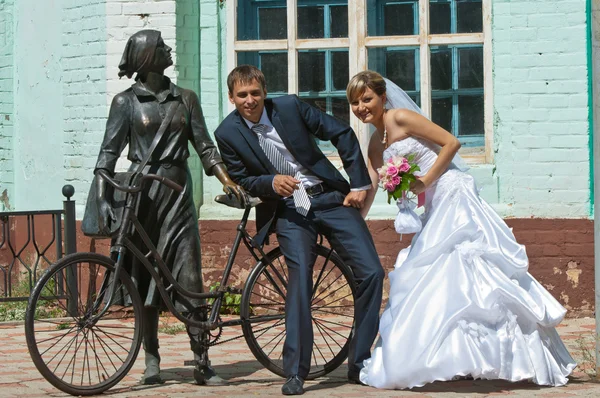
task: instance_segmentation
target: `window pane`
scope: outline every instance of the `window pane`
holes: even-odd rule
[[[335,97],[331,98],[332,108],[332,115],[338,119],[349,125],[349,119],[350,109],[349,104],[345,96],[340,98]]]
[[[269,95],[276,94],[285,94],[288,90],[288,79],[287,56],[287,52],[238,52],[238,65],[247,64],[253,65],[261,69],[265,77],[267,84],[267,90]]]
[[[452,123],[452,116],[453,112],[452,107],[452,97],[448,97],[446,98],[432,98],[432,121],[445,129],[450,132],[453,132]]]
[[[459,136],[474,135],[484,135],[484,99],[483,95],[472,96],[468,96],[459,96],[458,100],[459,112],[459,122],[460,132]]]
[[[325,52],[313,51],[302,51],[298,53],[298,73],[299,91],[304,92],[320,92],[325,90]]]
[[[404,1],[392,0],[367,0],[367,30],[369,36],[406,35],[414,35],[418,34],[418,0],[408,0]]]
[[[333,38],[348,37],[348,6],[330,6],[331,24],[331,37]]]
[[[439,48],[437,49],[432,49],[430,54],[431,70],[431,79],[432,89],[437,90],[447,90],[452,89],[452,50],[448,48]]]
[[[348,51],[335,51],[331,53],[332,86],[331,90],[338,90],[345,91],[347,85],[349,80],[349,58]]]
[[[448,130],[461,139],[462,143],[466,145],[483,145],[483,47],[479,45],[453,45],[449,46],[431,46],[431,65],[432,95],[432,120]]]
[[[459,65],[458,88],[483,88],[483,47],[468,47],[466,48],[458,48]]]
[[[452,33],[451,26],[451,0],[430,0],[430,34],[439,34]]]
[[[482,0],[430,0],[430,34],[465,33],[482,32],[482,26],[483,22],[482,15]]]
[[[483,22],[482,13],[482,0],[475,1],[471,0],[457,0],[457,33],[468,33],[481,32],[483,31],[482,26]]]
[[[349,114],[350,110],[349,105],[345,97],[302,97],[301,99],[322,111],[326,113],[330,114],[335,117],[339,120],[345,123],[349,124]]]
[[[349,105],[345,97],[345,91],[349,78],[349,54],[347,49],[328,49],[326,50],[303,50],[298,52],[298,62],[299,70],[298,74],[299,94],[300,98],[326,113],[344,122],[349,124]],[[330,142],[323,142],[316,140],[319,147],[326,155],[336,155],[336,149]]]
[[[237,12],[237,40],[256,40],[287,39],[287,23],[286,0],[269,0],[260,2],[250,1],[238,1]]]
[[[405,90],[414,99],[419,97],[418,94],[420,87],[418,76],[419,66],[418,62],[419,58],[419,50],[415,48],[398,48],[390,47],[388,48],[372,48],[368,50],[368,61],[369,69],[376,71],[391,80]]]
[[[298,1],[297,15],[298,21],[297,29],[298,39],[325,38],[324,13],[324,7],[322,6],[314,7],[300,7],[301,3],[306,3],[306,1]]]

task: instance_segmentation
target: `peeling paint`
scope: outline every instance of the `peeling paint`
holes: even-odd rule
[[[227,245],[223,245],[225,246],[221,247],[219,251],[220,251],[221,256],[228,256],[231,251],[231,246]]]
[[[569,297],[563,290],[560,295],[560,297],[564,307],[568,310],[571,310],[572,308],[572,307],[568,305],[569,301]]]
[[[10,202],[9,199],[7,189],[5,189],[0,195],[0,204],[7,210],[11,210]]]
[[[555,286],[551,284],[544,284],[544,286],[547,290],[551,291],[554,290]]]
[[[566,272],[567,276],[567,280],[572,283],[573,287],[575,288],[578,286],[579,282],[579,276],[581,275],[582,271],[582,270],[578,268],[578,263],[574,261],[570,261],[567,265],[568,268]]]
[[[557,267],[553,267],[553,271],[555,275],[557,274],[561,274],[564,272]]]

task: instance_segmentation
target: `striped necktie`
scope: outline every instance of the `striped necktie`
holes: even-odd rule
[[[294,169],[285,159],[279,150],[268,140],[263,136],[268,126],[261,124],[257,124],[252,127],[252,131],[256,133],[259,141],[259,145],[269,160],[277,171],[282,174],[291,176],[300,181],[300,173],[294,171]],[[311,206],[310,199],[301,181],[298,185],[298,189],[293,191],[293,196],[296,212],[306,217]]]

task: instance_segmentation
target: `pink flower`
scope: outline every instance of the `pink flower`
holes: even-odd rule
[[[391,180],[392,184],[394,184],[394,186],[398,186],[400,184],[401,180],[400,176],[394,176]]]
[[[409,163],[405,162],[407,163],[402,163],[399,168],[398,167],[399,172],[408,172],[410,170],[410,166]]]
[[[402,157],[399,157],[395,159],[394,164],[398,169],[402,164],[407,162],[406,158]]]
[[[398,168],[395,167],[397,166],[390,165],[387,169],[387,175],[390,176],[396,176],[398,173]]]
[[[384,189],[385,189],[390,192],[393,192],[395,188],[395,186],[391,181],[384,184]]]

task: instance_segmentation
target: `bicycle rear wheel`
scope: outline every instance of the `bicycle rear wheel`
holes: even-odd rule
[[[313,270],[312,320],[314,339],[311,366],[307,379],[320,377],[334,370],[344,362],[348,354],[349,344],[354,318],[354,304],[356,289],[351,269],[345,264],[337,254],[324,246],[317,245],[317,256]],[[288,279],[287,267],[280,248],[274,248],[253,269],[246,283],[243,294],[241,306],[241,316],[244,321],[242,327],[247,344],[258,361],[269,370],[280,376],[285,377],[282,360],[284,340],[286,335],[285,326],[285,301]]]
[[[125,271],[121,270],[114,294],[105,313],[99,316],[106,306],[110,289],[115,282],[114,274],[115,264],[110,258],[94,253],[78,253],[61,258],[43,274],[31,294],[26,312],[25,333],[30,355],[37,368],[47,381],[57,388],[71,395],[93,395],[102,393],[118,383],[128,373],[136,358],[141,344],[142,322],[142,301],[131,279]]]

